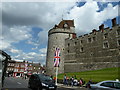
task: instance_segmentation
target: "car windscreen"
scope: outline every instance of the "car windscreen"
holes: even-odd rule
[[[115,82],[114,85],[115,88],[120,89],[120,83],[119,82]]]
[[[39,74],[39,78],[44,81],[52,81],[51,77],[41,74]]]

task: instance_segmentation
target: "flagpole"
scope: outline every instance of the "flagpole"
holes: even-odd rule
[[[57,79],[58,71],[58,67],[56,67],[56,86],[57,84]]]

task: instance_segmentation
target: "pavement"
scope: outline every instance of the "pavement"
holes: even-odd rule
[[[73,86],[73,87],[69,85],[66,85],[58,83],[57,86],[59,87],[68,88],[72,89],[70,88],[75,89],[80,89],[81,88],[82,89],[83,88],[87,90],[85,87]]]

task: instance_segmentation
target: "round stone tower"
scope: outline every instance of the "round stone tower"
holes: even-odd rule
[[[74,20],[62,20],[59,24],[54,26],[50,31],[49,29],[48,36],[48,45],[47,50],[46,65],[46,71],[48,72],[45,72],[49,75],[55,75],[56,70],[54,66],[54,59],[55,49],[58,48],[60,49],[60,64],[58,68],[58,73],[64,73],[64,61],[65,57],[64,59],[65,44],[65,39],[70,38],[75,38],[76,36],[74,24]]]

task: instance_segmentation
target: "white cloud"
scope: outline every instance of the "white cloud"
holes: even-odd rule
[[[70,10],[70,14],[69,14],[65,17],[69,19],[74,19],[75,24],[76,28],[76,31],[78,35],[85,33],[88,33],[92,31],[92,29],[98,29],[99,25],[100,25],[105,21],[108,19],[111,19],[117,16],[118,16],[118,5],[113,7],[113,6],[110,2],[108,5],[103,11],[99,12],[98,13],[99,8],[97,2],[95,1],[91,1],[93,2],[86,2],[84,6],[80,7],[74,6],[74,8]]]
[[[35,52],[25,53],[16,49],[11,49],[11,52],[14,53],[20,53],[13,58],[17,58],[29,60],[33,60],[39,61],[43,63],[45,63],[46,49],[48,48],[39,49],[39,46],[44,45],[44,47],[48,46],[47,45],[48,35],[48,30],[50,30],[54,25],[59,23],[62,19],[62,15],[64,16],[63,19],[74,19],[74,21],[76,29],[76,33],[79,35],[85,33],[89,33],[93,28],[98,29],[99,25],[100,25],[105,21],[108,19],[111,19],[117,16],[118,16],[118,6],[114,6],[113,8],[113,5],[109,3],[107,7],[102,11],[98,12],[99,8],[97,2],[95,1],[90,0],[90,1],[85,3],[83,6],[79,7],[77,7],[75,2],[71,2],[67,3],[61,2],[53,3],[55,2],[50,2],[30,3],[7,3],[3,3],[3,25],[2,34],[0,37],[0,46],[2,43],[2,47],[1,45],[0,48],[5,49],[11,48],[13,43],[16,43],[23,40],[28,40],[27,44],[31,44],[35,46],[35,48],[33,47],[30,49],[35,50],[39,50],[39,52],[40,53]],[[31,35],[31,27],[35,26],[42,28],[43,30],[38,33],[38,37],[40,39],[34,42],[33,43],[34,38]]]
[[[12,49],[9,51],[12,53],[20,53],[21,51],[22,50]]]
[[[0,40],[0,49],[3,50],[11,47],[10,43],[6,42],[3,42],[3,40]]]
[[[43,44],[41,45],[46,45],[47,44],[48,36],[48,31],[40,31],[38,34],[39,39],[39,43],[38,41],[39,45]]]
[[[47,50],[47,46],[46,48],[43,48],[39,50],[41,53],[46,54]]]
[[[15,56],[12,56],[13,59],[17,59],[29,61],[40,62],[41,64],[45,64],[46,56],[46,54],[38,52],[39,53],[33,52],[25,53],[21,51],[22,52],[17,53],[19,54]],[[42,49],[41,48],[41,50],[42,50]]]
[[[1,44],[0,49],[5,49],[10,48],[12,43],[18,43],[19,41],[26,40],[30,38],[31,38],[31,36],[30,31],[31,31],[29,27],[25,26],[18,26],[8,27],[4,25],[3,26],[2,31],[2,35],[0,37],[0,46]]]

